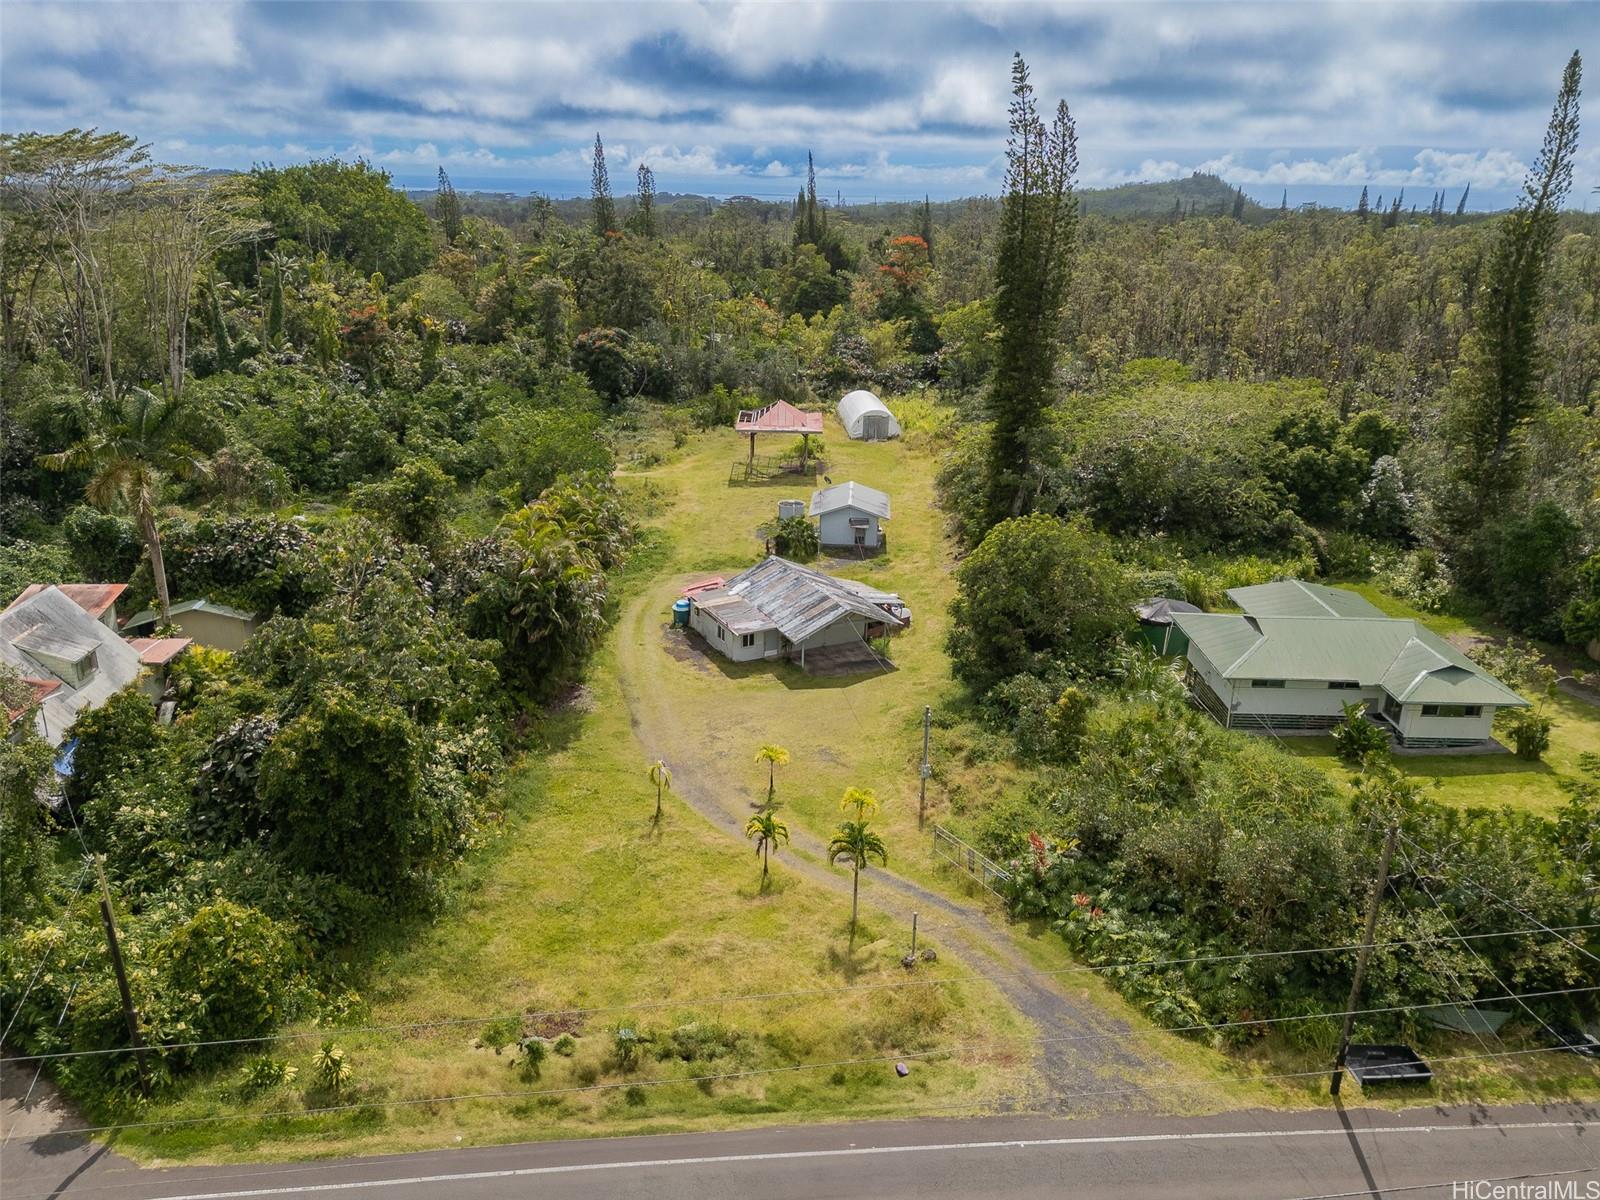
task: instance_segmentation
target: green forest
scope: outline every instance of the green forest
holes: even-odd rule
[[[934,479],[953,570],[938,728],[944,817],[1014,874],[1004,902],[1079,963],[1161,962],[1107,978],[1150,1021],[1241,1052],[1271,1034],[1294,1050],[1330,1051],[1350,974],[1349,955],[1281,953],[1355,942],[1385,827],[1402,838],[1365,1002],[1369,1033],[1418,1035],[1417,1007],[1521,993],[1523,1031],[1594,1015],[1600,900],[1600,738],[1592,738],[1600,635],[1600,217],[1571,208],[1581,63],[1573,56],[1525,197],[1510,211],[1484,215],[1377,199],[1355,211],[1261,206],[1217,179],[1082,192],[1072,113],[1044,107],[1017,59],[1003,196],[840,209],[808,183],[791,202],[658,196],[648,164],[609,167],[598,135],[588,202],[477,196],[451,186],[409,195],[369,162],[325,160],[227,175],[162,164],[134,133],[74,130],[0,137],[0,605],[34,583],[125,582],[124,614],[201,597],[258,614],[261,628],[237,654],[193,647],[173,666],[171,721],[131,687],[77,720],[73,769],[48,807],[55,754],[23,718],[35,700],[15,669],[0,670],[13,737],[0,743],[0,1006],[8,1048],[31,1054],[116,1050],[129,1036],[97,909],[104,869],[151,1053],[69,1056],[50,1073],[94,1118],[118,1120],[208,1074],[258,1071],[265,1092],[293,1077],[250,1043],[294,1021],[357,1022],[378,950],[452,911],[461,870],[512,821],[501,786],[513,765],[551,753],[553,724],[663,550],[648,473],[748,410],[780,399],[823,412],[854,387],[885,395]],[[1497,630],[1480,661],[1538,703],[1504,719],[1508,759],[1547,771],[1555,704],[1582,709],[1594,750],[1570,751],[1546,808],[1442,802],[1425,780],[1352,734],[1332,772],[1271,741],[1220,728],[1186,701],[1176,672],[1138,645],[1131,605],[1152,594],[1221,610],[1229,586],[1312,577],[1369,589],[1420,614]],[[1556,940],[1501,935],[1533,925],[1578,931]],[[324,1097],[340,1095],[339,1063],[322,1063]],[[1252,1021],[1303,1018],[1276,1033]]]

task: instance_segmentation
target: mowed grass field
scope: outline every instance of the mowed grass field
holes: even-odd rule
[[[1600,755],[1600,706],[1559,689],[1542,707],[1553,719],[1550,747],[1540,762],[1529,762],[1505,752],[1482,754],[1395,755],[1396,765],[1407,774],[1438,782],[1429,795],[1440,802],[1461,807],[1513,806],[1541,816],[1552,816],[1568,798],[1562,782],[1584,778],[1578,761],[1583,754]],[[1337,585],[1359,592],[1389,615],[1417,619],[1448,639],[1487,638],[1491,634],[1463,617],[1424,613],[1369,584],[1341,582]],[[1318,764],[1339,778],[1347,778],[1348,768],[1335,757],[1331,737],[1287,737],[1281,740],[1287,750]]]

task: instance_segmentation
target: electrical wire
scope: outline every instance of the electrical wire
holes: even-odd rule
[[[1360,943],[1347,945],[1156,960],[1123,960],[1109,964],[1031,971],[956,974],[927,979],[909,978],[890,982],[670,1000],[666,999],[510,1014],[502,1013],[412,1022],[340,1027],[321,1027],[253,1037],[153,1044],[141,1048],[143,1052],[201,1049],[224,1046],[257,1045],[331,1035],[350,1036],[373,1033],[396,1033],[484,1024],[501,1019],[543,1020],[651,1010],[720,1007],[737,1003],[764,1002],[915,987],[993,981],[998,978],[1051,978],[1072,973],[1096,973],[1133,968],[1146,968],[1337,952],[1360,949]],[[0,1066],[27,1061],[47,1061],[134,1053],[135,1047],[125,1046],[90,1050],[11,1055],[0,1059]],[[1443,936],[1374,943],[1375,950],[1458,940],[1500,938],[1540,932],[1531,928],[1451,937]],[[1570,930],[1600,928],[1600,922],[1586,925],[1559,927]],[[1217,1028],[1222,1026],[1189,1026],[1182,1029]]]

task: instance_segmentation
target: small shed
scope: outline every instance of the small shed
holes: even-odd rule
[[[848,481],[820,489],[812,494],[809,513],[819,519],[819,542],[824,548],[882,549],[884,540],[880,523],[890,518],[890,500],[887,494],[853,481]]]
[[[1157,653],[1163,655],[1181,655],[1188,649],[1188,638],[1173,622],[1173,613],[1200,613],[1202,609],[1185,601],[1156,596],[1144,599],[1133,607],[1139,621],[1140,638]]]
[[[171,623],[182,635],[201,645],[233,652],[238,651],[255,632],[260,623],[256,614],[201,598],[174,604],[169,609]],[[123,625],[124,636],[145,637],[160,624],[157,610],[145,610],[129,618]]]
[[[760,409],[740,410],[735,421],[735,431],[750,438],[749,462],[755,463],[756,435],[761,434],[777,434],[798,435],[802,440],[802,469],[809,458],[810,436],[823,434],[823,414],[803,411],[782,399]]]
[[[849,437],[856,440],[877,441],[899,437],[902,432],[901,426],[884,403],[870,391],[859,389],[848,393],[837,404],[837,414]]]

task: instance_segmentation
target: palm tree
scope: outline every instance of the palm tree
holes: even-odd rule
[[[751,817],[745,828],[746,837],[755,839],[757,852],[762,858],[761,890],[766,889],[769,873],[769,852],[777,843],[789,841],[789,832],[785,823],[779,820],[768,810]]]
[[[783,747],[769,742],[760,746],[755,757],[756,762],[766,762],[769,766],[769,785],[767,803],[769,807],[773,805],[775,793],[775,766],[786,765],[790,760],[790,753]]]
[[[879,802],[873,790],[849,786],[843,794],[839,808],[843,812],[853,812],[856,821],[861,822],[879,809]]]
[[[663,792],[671,790],[672,773],[664,761],[657,759],[650,767],[648,773],[648,780],[657,787],[657,801],[654,818],[658,824],[662,816],[662,802]]]
[[[850,941],[853,946],[857,926],[859,879],[861,871],[867,867],[871,859],[876,858],[881,865],[887,866],[887,850],[882,840],[865,820],[844,821],[831,839],[829,847],[829,863],[845,861],[851,865],[853,873],[852,894],[852,910],[850,924]]]
[[[86,469],[91,473],[84,492],[91,505],[106,510],[120,503],[132,512],[149,556],[163,626],[169,622],[170,600],[156,517],[162,486],[167,477],[187,478],[205,473],[209,466],[184,435],[191,411],[178,401],[156,395],[142,388],[130,387],[119,397],[100,396],[85,401],[83,416],[85,433],[79,440],[60,453],[41,456],[40,463],[51,470]]]

